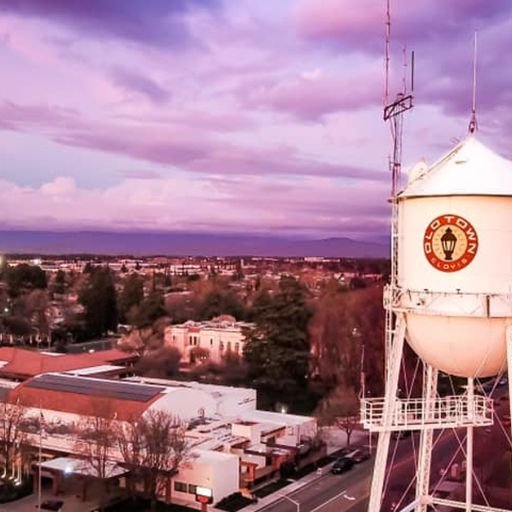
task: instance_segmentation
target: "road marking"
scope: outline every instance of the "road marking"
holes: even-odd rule
[[[350,501],[354,501],[356,498],[352,496],[347,495],[343,495],[343,497]]]

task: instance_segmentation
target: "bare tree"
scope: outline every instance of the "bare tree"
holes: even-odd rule
[[[147,413],[134,421],[123,424],[118,430],[117,442],[126,466],[131,472],[133,478],[140,479],[144,482],[145,496],[151,503],[151,510],[155,510],[158,496],[166,490],[166,486],[170,486],[170,479],[188,459],[188,448],[185,438],[186,424],[176,417],[164,411],[148,411]],[[132,493],[134,487],[131,485]]]
[[[98,479],[101,485],[102,493],[100,497],[100,509],[102,509],[108,492],[108,479],[113,476],[116,465],[112,460],[113,452],[115,447],[116,435],[116,414],[111,401],[107,399],[95,397],[91,399],[91,416],[84,417],[80,422],[78,426],[79,430],[79,438],[76,445],[77,450],[84,460],[84,467],[91,476]]]
[[[5,396],[0,402],[0,459],[2,466],[2,473],[4,477],[16,476],[16,467],[21,467],[22,463],[22,451],[24,443],[26,439],[26,434],[22,429],[24,423],[26,418],[26,409],[20,402],[10,403]]]
[[[336,424],[341,430],[345,432],[347,439],[346,445],[350,447],[351,438],[353,431],[357,428],[360,423],[359,404],[359,400],[353,389],[342,390],[338,396],[339,402],[335,405],[336,419]]]
[[[360,404],[359,399],[353,388],[347,388],[338,386],[320,403],[315,413],[318,419],[322,424],[335,425],[343,431],[347,437],[347,446],[350,446],[351,438],[353,431],[360,425],[360,417],[359,410]]]

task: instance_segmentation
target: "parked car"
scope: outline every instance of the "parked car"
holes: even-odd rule
[[[331,473],[336,474],[341,474],[349,470],[353,467],[354,463],[354,462],[351,458],[347,457],[339,457],[334,463],[331,469]]]
[[[364,449],[357,449],[348,455],[349,459],[350,457],[354,462],[355,463],[360,463],[370,458],[370,453],[368,450]]]

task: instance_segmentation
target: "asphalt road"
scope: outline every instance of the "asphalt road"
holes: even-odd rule
[[[372,461],[366,461],[356,466],[346,473],[339,475],[333,475],[325,468],[326,473],[315,481],[295,492],[288,494],[289,498],[300,504],[300,512],[330,512],[330,505],[338,512],[352,510],[356,504],[368,496],[372,466]],[[260,510],[262,512],[297,512],[297,505],[286,498],[282,498]]]
[[[333,475],[325,468],[326,473],[314,482],[287,496],[300,504],[300,512],[366,512],[373,468],[373,459],[359,465],[343,475]],[[414,497],[414,483],[405,497],[404,492],[415,477],[416,465],[420,434],[416,432],[411,437],[397,441],[392,440],[390,446],[390,455],[388,460],[389,478],[386,484],[385,495],[381,511],[386,512],[392,509],[392,502],[396,503],[403,497],[401,506],[408,504]],[[463,456],[461,450],[454,459],[455,454],[459,448],[459,440],[464,442],[465,429],[460,429],[455,432],[451,430],[434,432],[434,446],[432,454],[431,489],[437,485],[444,471],[452,462],[460,462]],[[479,428],[475,429],[475,465],[484,459],[492,460],[494,450],[502,451],[507,443],[504,432],[495,420],[495,425],[489,429]],[[260,510],[264,512],[298,512],[298,506],[287,499],[282,498]],[[496,407],[499,417],[509,413],[508,402],[496,400]],[[499,389],[495,395],[495,399],[506,394],[506,389]]]

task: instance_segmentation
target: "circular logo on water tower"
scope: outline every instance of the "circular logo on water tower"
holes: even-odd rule
[[[438,270],[445,272],[453,272],[461,270],[470,264],[476,255],[478,248],[478,237],[476,231],[470,222],[460,216],[451,214],[446,214],[437,217],[429,224],[424,234],[423,245],[425,255],[430,264]]]

